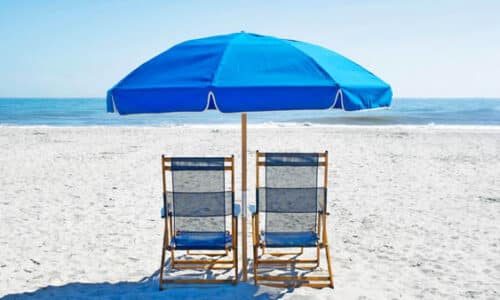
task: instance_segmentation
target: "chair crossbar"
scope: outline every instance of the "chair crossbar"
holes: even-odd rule
[[[270,287],[285,288],[309,287],[314,288],[318,288],[318,289],[322,288],[329,287],[333,288],[330,283],[320,283],[300,282],[285,282],[281,283],[269,282],[263,282],[263,283],[259,281],[259,283]]]
[[[197,256],[208,256],[212,257],[219,256],[224,256],[228,254],[228,249],[225,249],[223,253],[209,252],[201,252],[193,253],[193,251],[192,250],[188,250],[186,251],[188,255]]]
[[[189,260],[182,260],[176,259],[175,262],[175,264],[184,264],[188,265],[203,264],[209,265],[210,264],[232,264],[235,262],[232,260]]]
[[[265,252],[265,248],[266,249],[264,245],[260,245],[262,249],[262,254],[267,254],[273,256],[279,256],[296,255],[300,255],[304,253],[304,247],[301,247],[300,251],[296,252],[281,252],[277,251],[271,252]]]
[[[318,259],[290,259],[286,260],[282,259],[259,259],[257,264],[272,264],[270,265],[279,264],[291,265],[298,264],[316,264],[318,263]]]
[[[219,284],[226,283],[237,284],[238,282],[237,278],[233,279],[163,279],[161,280],[161,284]]]

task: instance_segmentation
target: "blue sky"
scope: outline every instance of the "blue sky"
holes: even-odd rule
[[[104,97],[106,90],[140,64],[177,43],[187,39],[218,34],[245,31],[312,42],[332,49],[358,62],[392,85],[395,97],[500,97],[500,1],[279,1],[54,1],[19,1],[0,0],[0,97]]]

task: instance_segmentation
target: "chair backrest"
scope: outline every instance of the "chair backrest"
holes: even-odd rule
[[[257,210],[264,215],[265,232],[317,232],[318,212],[326,207],[327,163],[327,152],[323,153],[263,153],[257,152]],[[260,170],[265,174],[261,178]],[[324,168],[324,172],[320,172],[320,168]],[[320,174],[324,174],[324,179]]]
[[[234,204],[234,157],[175,157],[169,158],[163,157],[165,205],[170,207],[169,212],[173,218],[173,232],[223,232],[228,230],[227,223],[227,217],[232,215]],[[227,170],[231,172],[230,180],[225,179]],[[167,177],[166,171],[170,171],[170,178]],[[166,181],[170,181],[168,191]]]

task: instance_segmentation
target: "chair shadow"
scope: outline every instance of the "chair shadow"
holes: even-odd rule
[[[196,299],[279,299],[283,297],[287,291],[286,290],[254,285],[249,282],[240,282],[236,285],[228,284],[216,284],[178,285],[170,287],[167,286],[165,290],[159,292],[159,269],[150,276],[145,277],[138,281],[125,281],[114,283],[106,282],[90,283],[74,282],[59,286],[49,286],[41,288],[33,292],[28,292],[13,294],[9,294],[1,298],[0,300],[46,299],[152,299],[180,299],[185,300]]]

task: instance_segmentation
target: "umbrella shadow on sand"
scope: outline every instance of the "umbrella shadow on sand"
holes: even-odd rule
[[[277,289],[263,286],[256,286],[247,282],[240,282],[236,285],[227,284],[213,285],[185,285],[168,288],[160,292],[158,288],[159,276],[159,270],[150,276],[145,277],[138,281],[125,281],[114,283],[107,282],[89,283],[74,282],[59,286],[49,286],[41,288],[33,292],[29,292],[13,294],[9,294],[1,298],[0,300],[37,299],[149,299],[181,299],[183,300],[194,299],[281,299],[286,292],[281,289]]]

